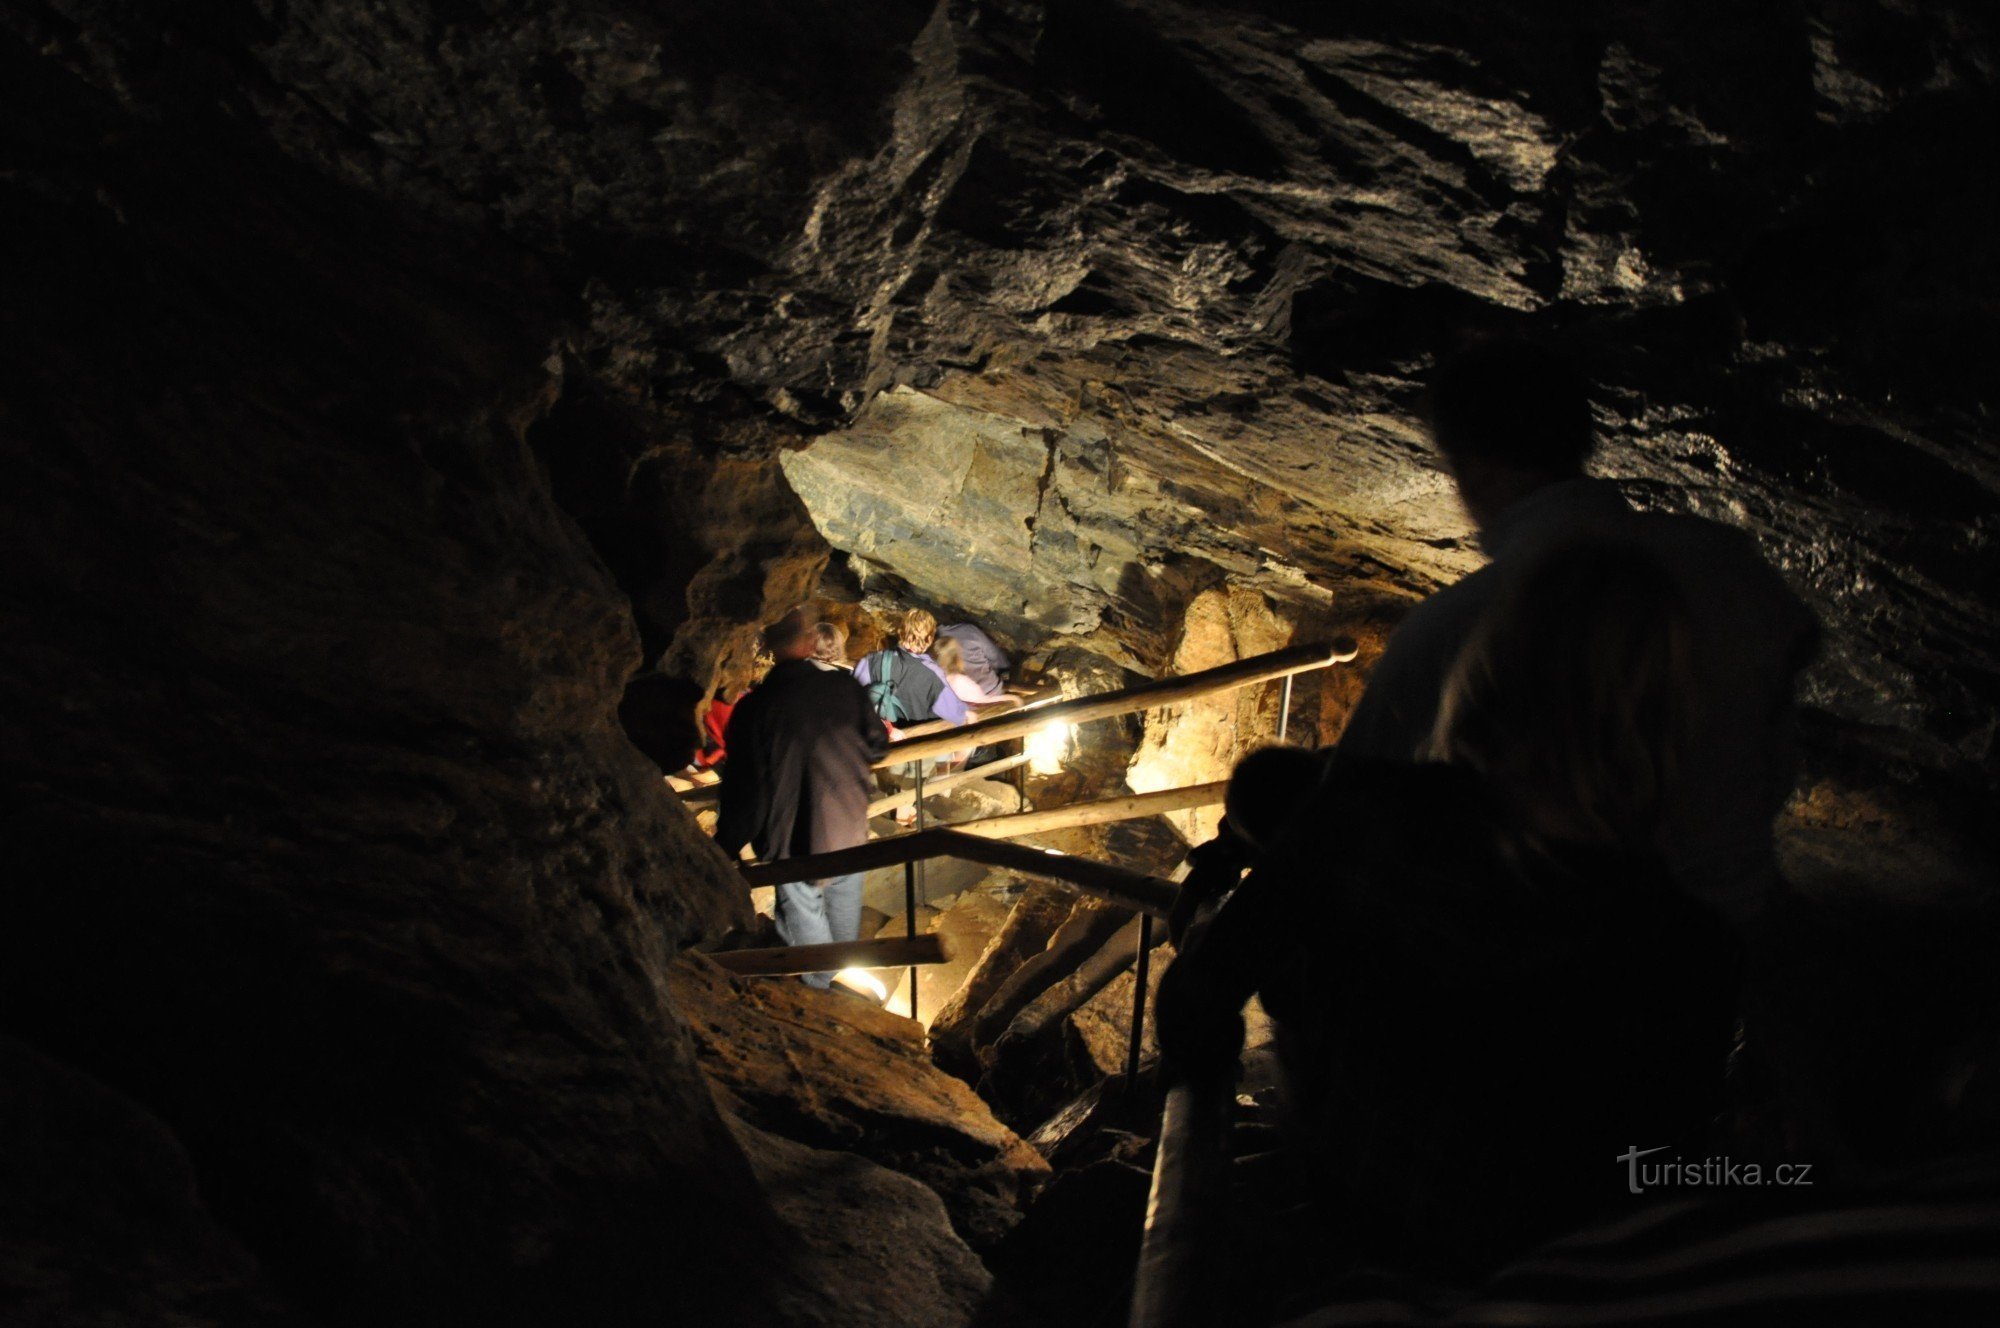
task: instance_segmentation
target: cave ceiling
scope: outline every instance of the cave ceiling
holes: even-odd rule
[[[709,560],[730,544],[669,493],[735,463],[740,486],[788,481],[828,543],[942,605],[984,613],[1017,636],[1075,633],[1151,668],[1176,596],[1223,577],[1311,603],[1420,593],[1477,563],[1468,533],[1412,417],[1416,383],[1436,350],[1469,333],[1536,330],[1569,348],[1597,382],[1604,469],[1646,506],[1706,513],[1750,529],[1830,626],[1811,699],[1925,764],[1993,766],[1999,456],[1991,415],[1996,339],[1996,45],[1982,6],[1850,2],[1543,5],[1024,0],[529,4],[482,0],[221,5],[170,21],[144,46],[114,4],[56,0],[19,25],[91,79],[141,104],[204,105],[345,184],[509,237],[578,293],[560,366],[564,398],[614,402],[622,427],[571,423],[546,447],[611,450],[614,497],[650,502]],[[816,535],[779,532],[733,575],[824,555]],[[650,650],[706,621],[680,604],[684,554]],[[618,568],[645,617],[668,559],[650,571]],[[1301,351],[1334,376],[1298,374]]]

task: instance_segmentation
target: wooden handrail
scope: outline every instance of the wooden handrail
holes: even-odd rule
[[[1222,804],[1229,783],[1221,782],[1122,796],[1090,802],[955,823],[949,828],[960,833],[994,839],[1009,839],[1058,829],[1111,823],[1195,808]]]
[[[709,953],[706,957],[737,976],[782,976],[832,971],[846,968],[885,969],[944,963],[950,958],[942,935],[926,934],[913,937],[894,937],[816,945],[773,947]]]
[[[985,839],[946,828],[872,841],[843,850],[743,867],[745,880],[751,887],[825,878],[942,857],[950,857],[1061,881],[1090,894],[1165,918],[1179,890],[1173,882],[1114,865],[1001,840]]]
[[[926,797],[964,783],[1009,772],[1027,763],[1030,758],[1025,753],[976,767],[934,776],[927,776],[924,782],[924,792]],[[913,786],[877,799],[869,804],[867,814],[871,819],[915,804],[916,790]]]
[[[1145,1225],[1128,1322],[1131,1328],[1203,1328],[1218,1321],[1213,1273],[1206,1260],[1215,1245],[1212,1238],[1229,1198],[1227,1131],[1233,1092],[1231,1076],[1224,1074],[1183,1079],[1171,1084],[1166,1092]]]
[[[977,767],[926,778],[925,795],[942,791],[962,782],[1007,773],[1027,763],[1030,758],[1024,753]],[[868,807],[867,814],[870,819],[913,805],[915,800],[914,787],[873,800]],[[722,786],[718,783],[679,792],[682,804],[694,811],[719,804]]]
[[[1188,675],[1159,679],[1119,691],[1077,698],[1022,713],[1012,713],[940,733],[893,744],[888,755],[875,763],[878,768],[953,753],[1031,734],[1054,722],[1077,724],[1189,700],[1220,691],[1237,689],[1351,660],[1359,649],[1348,637],[1328,643],[1295,646]]]
[[[688,789],[676,790],[683,805],[693,810],[720,805],[722,782],[711,784],[698,785]]]

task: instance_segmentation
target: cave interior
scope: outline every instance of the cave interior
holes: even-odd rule
[[[1091,1326],[1124,1322],[1161,1129],[1157,1038],[1144,1014],[1172,947],[1133,963],[1134,910],[1013,868],[946,859],[870,874],[863,935],[940,934],[949,962],[883,973],[876,1003],[730,972],[712,956],[769,939],[769,906],[619,716],[635,678],[670,683],[681,718],[753,681],[762,627],[802,602],[871,651],[912,604],[983,625],[1053,697],[1080,699],[1335,639],[1355,647],[1338,665],[1055,731],[1036,760],[928,798],[926,825],[1215,783],[1261,744],[1333,744],[1402,615],[1484,557],[1421,420],[1421,387],[1439,356],[1481,337],[1535,337],[1589,380],[1601,474],[1641,510],[1704,516],[1745,532],[1822,625],[1802,686],[1800,776],[1777,833],[1797,916],[1764,956],[1779,1070],[1751,1090],[1753,1125],[1822,1168],[1824,1202],[1925,1166],[1985,1177],[1978,1240],[1999,1236],[2000,1093],[1993,824],[1999,697],[2000,36],[1982,4],[1174,0],[227,0],[160,11],[125,0],[1,0],[0,445],[5,451],[0,727],[7,876],[0,959],[0,1320],[27,1325],[466,1323]],[[1209,805],[1029,835],[1028,844],[1165,878],[1219,820]],[[2000,1279],[1989,1262],[1958,1293],[1994,1311]]]

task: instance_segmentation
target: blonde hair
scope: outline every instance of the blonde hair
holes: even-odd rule
[[[957,641],[949,637],[941,637],[935,641],[932,653],[935,661],[947,676],[964,674],[963,652]]]
[[[902,618],[898,635],[899,644],[904,649],[913,653],[922,653],[928,650],[936,638],[938,624],[936,618],[928,611],[917,607],[907,611]]]
[[[1461,652],[1447,680],[1430,745],[1431,757],[1480,772],[1527,829],[1551,839],[1641,848],[1651,845],[1668,800],[1681,776],[1689,717],[1691,631],[1687,607],[1664,568],[1643,552],[1627,546],[1593,544],[1565,547],[1536,565],[1493,606]]]

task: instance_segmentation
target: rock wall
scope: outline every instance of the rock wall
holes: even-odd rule
[[[1423,448],[1410,403],[1428,357],[1468,332],[1538,330],[1572,349],[1597,383],[1606,468],[1644,504],[1701,512],[1750,528],[1832,627],[1812,696],[1873,764],[1907,776],[1955,770],[1989,792],[1995,775],[1993,538],[2000,459],[1988,418],[1999,284],[1988,222],[1999,183],[1979,144],[1995,125],[2000,48],[1982,6],[1821,0],[1783,7],[1420,3],[942,0],[775,4],[390,0],[374,6],[224,4],[158,21],[114,0],[57,0],[13,20],[29,48],[131,98],[218,113],[331,181],[495,236],[546,261],[578,313],[565,352],[566,401],[537,444],[636,607],[647,657],[694,676],[732,667],[749,623],[810,582],[824,548],[767,464],[777,452],[820,531],[939,605],[985,614],[1015,638],[1075,630],[1120,663],[1160,669],[1188,601],[1224,580],[1342,613],[1419,593],[1472,565],[1465,524]]]
[[[486,231],[341,186],[277,153],[244,123],[187,101],[176,79],[229,83],[186,47],[116,75],[84,32],[26,42],[11,9],[0,32],[0,103],[16,153],[0,189],[13,258],[0,276],[0,564],[0,840],[10,872],[0,900],[0,1030],[7,1039],[3,1299],[52,1323],[252,1322],[852,1322],[838,1279],[770,1205],[712,1100],[664,987],[674,951],[748,919],[741,882],[619,731],[612,711],[642,653],[627,600],[577,524],[559,508],[526,435],[557,395],[561,330],[580,310],[535,257]]]

